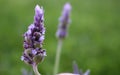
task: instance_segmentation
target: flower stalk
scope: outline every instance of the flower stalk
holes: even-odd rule
[[[56,75],[58,71],[59,66],[60,58],[62,47],[62,42],[63,42],[61,38],[58,42],[58,47],[57,48],[55,61],[54,71],[54,75]]]
[[[36,75],[41,75],[38,70],[37,65],[33,65],[33,70],[35,74]]]

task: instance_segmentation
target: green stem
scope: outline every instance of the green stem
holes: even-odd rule
[[[60,59],[61,52],[62,44],[62,40],[61,38],[58,42],[58,47],[57,48],[55,61],[54,70],[53,75],[56,75],[58,72]]]
[[[33,65],[33,70],[35,74],[36,75],[41,75],[38,71],[37,65]]]

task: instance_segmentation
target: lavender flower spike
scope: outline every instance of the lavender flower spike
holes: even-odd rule
[[[71,5],[68,3],[67,2],[64,6],[61,17],[60,16],[59,23],[58,30],[56,34],[57,38],[58,38],[62,39],[66,37],[68,28],[68,24],[70,23],[70,17]]]
[[[34,65],[37,66],[38,64],[39,63],[43,60],[46,55],[46,51],[42,48],[42,43],[43,45],[45,31],[44,24],[44,13],[43,8],[40,8],[39,5],[36,5],[35,9],[35,13],[34,20],[33,24],[32,24],[28,27],[28,31],[24,33],[24,45],[23,43],[24,49],[23,56],[21,56],[21,60],[22,60],[26,63],[31,65],[34,66]]]

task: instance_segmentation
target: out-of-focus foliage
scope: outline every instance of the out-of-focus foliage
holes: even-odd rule
[[[44,43],[44,47],[47,51],[47,56],[44,61],[43,63],[39,64],[39,71],[44,75],[52,75],[56,50],[57,42],[55,35],[58,23],[58,18],[61,14],[61,11],[63,6],[66,2],[70,2],[72,6],[72,16],[71,14],[72,22],[69,31],[69,35],[65,40],[63,45],[59,72],[73,72],[72,67],[72,63],[75,59],[78,64],[78,65],[83,71],[83,72],[90,68],[91,72],[91,75],[120,75],[120,22],[120,1],[118,0],[0,0],[0,75],[22,75],[21,70],[22,68],[26,68],[27,70],[31,70],[31,67],[26,65],[25,63],[20,60],[20,56],[22,55],[23,49],[22,44],[23,46],[23,39],[22,35],[27,29],[28,25],[32,23],[33,22],[34,10],[35,5],[38,4],[44,7],[45,11],[45,20],[46,34],[46,38]]]

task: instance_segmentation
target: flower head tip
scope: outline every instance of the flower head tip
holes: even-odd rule
[[[66,37],[67,35],[68,25],[70,22],[70,15],[71,7],[70,3],[66,3],[63,8],[63,10],[60,18],[59,19],[59,24],[58,29],[56,33],[57,38],[62,39]]]

